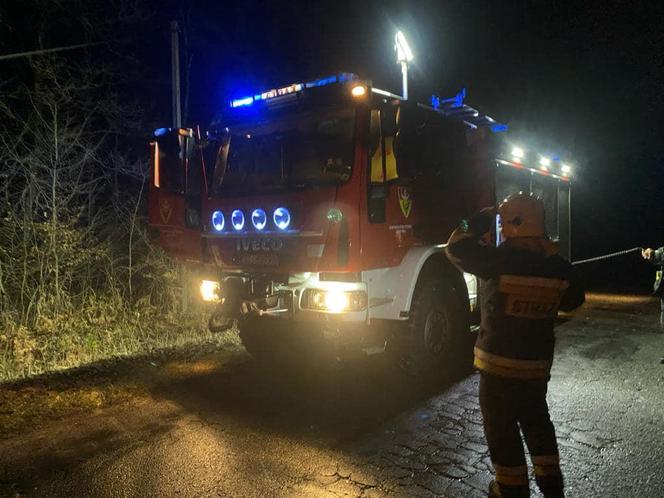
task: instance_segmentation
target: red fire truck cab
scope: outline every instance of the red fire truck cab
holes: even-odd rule
[[[313,81],[298,83],[233,100],[216,117],[205,134],[195,129],[156,130],[150,172],[149,220],[159,246],[194,269],[203,298],[214,303],[212,327],[223,327],[228,320],[237,320],[241,339],[251,354],[264,360],[285,349],[303,353],[318,345],[337,356],[356,353],[395,352],[403,361],[420,369],[437,370],[469,343],[471,324],[476,323],[477,285],[475,278],[458,271],[445,257],[443,244],[459,221],[515,191],[531,191],[545,198],[549,235],[560,240],[564,254],[569,248],[569,178],[562,173],[529,165],[509,155],[502,125],[463,103],[465,91],[450,99],[433,98],[429,105],[417,104],[372,86],[371,82],[344,73]]]

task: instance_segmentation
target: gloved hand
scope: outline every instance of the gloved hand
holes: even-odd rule
[[[486,207],[474,215],[468,222],[468,229],[467,231],[476,235],[482,235],[490,231],[494,227],[496,220],[496,211],[495,207]]]

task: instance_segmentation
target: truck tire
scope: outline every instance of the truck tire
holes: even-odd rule
[[[405,370],[411,375],[424,379],[435,381],[448,378],[457,372],[467,358],[467,348],[469,337],[468,313],[464,312],[462,302],[454,288],[440,276],[434,275],[425,276],[422,281],[418,283],[412,303],[409,327],[408,350],[404,356]]]

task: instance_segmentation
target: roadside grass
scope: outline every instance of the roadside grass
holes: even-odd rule
[[[34,327],[28,328],[7,317],[0,323],[0,383],[78,367],[112,358],[128,357],[166,349],[206,344],[219,345],[228,341],[228,337],[233,336],[237,339],[237,335],[230,332],[220,335],[209,332],[206,321],[208,315],[193,305],[190,312],[174,312],[166,313],[148,305],[127,309],[119,301],[96,299],[88,301],[79,307],[50,317],[40,316]]]

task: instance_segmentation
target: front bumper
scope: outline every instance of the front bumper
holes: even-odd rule
[[[271,316],[301,322],[311,322],[327,324],[339,324],[344,323],[367,324],[368,318],[367,285],[363,282],[320,281],[317,274],[305,274],[289,277],[287,282],[276,282],[257,276],[242,274],[224,275],[219,281],[218,292],[216,302],[218,306],[217,312],[230,318],[239,318],[253,316]]]

